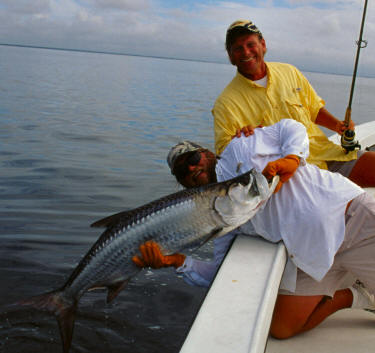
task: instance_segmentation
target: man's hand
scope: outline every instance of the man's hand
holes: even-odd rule
[[[139,267],[150,267],[156,269],[163,267],[167,267],[172,266],[176,268],[180,267],[184,263],[186,256],[178,253],[170,255],[164,256],[161,252],[159,245],[153,241],[148,241],[138,247],[142,256],[133,256],[132,261]]]
[[[249,126],[244,126],[244,127],[240,129],[236,129],[236,131],[235,135],[232,136],[232,139],[236,137],[239,138],[240,138],[242,133],[247,137],[254,134],[254,129],[252,126],[248,125]],[[261,125],[259,125],[255,128],[264,127]]]
[[[298,156],[294,155],[287,155],[286,157],[270,162],[267,164],[262,173],[270,181],[275,175],[279,175],[280,179],[278,184],[275,189],[274,193],[278,192],[283,184],[291,177],[299,166],[300,160]]]
[[[351,120],[350,119],[349,126],[346,126],[345,121],[338,121],[336,125],[335,131],[340,135],[342,135],[343,134],[345,130],[350,130],[354,131],[355,127],[355,125],[353,121]]]
[[[317,116],[315,120],[315,123],[319,125],[327,128],[331,130],[336,132],[341,135],[343,134],[345,130],[349,129],[354,131],[355,123],[351,120],[350,119],[349,126],[346,126],[344,121],[340,121],[334,116],[326,109],[323,106],[319,111]]]

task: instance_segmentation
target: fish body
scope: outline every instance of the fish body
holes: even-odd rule
[[[80,297],[88,290],[104,287],[108,289],[107,302],[112,301],[126,285],[130,279],[138,273],[140,269],[133,263],[132,257],[138,253],[139,246],[150,239],[157,242],[163,250],[163,254],[169,254],[199,247],[213,237],[223,235],[249,220],[269,198],[277,183],[275,179],[270,186],[264,176],[254,169],[237,177],[227,181],[184,190],[164,197],[132,210],[119,213],[93,223],[92,227],[105,227],[106,229],[80,262],[62,288],[55,291],[40,295],[21,302],[24,305],[29,305],[54,313],[58,322],[63,343],[63,353],[69,352],[73,331],[75,314]]]

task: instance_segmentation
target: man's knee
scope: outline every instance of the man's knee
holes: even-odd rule
[[[294,325],[289,325],[289,323],[285,321],[276,320],[274,319],[271,324],[270,331],[270,335],[275,338],[278,339],[286,339],[294,336],[301,329],[300,325],[296,325],[294,322]]]
[[[304,327],[311,314],[316,308],[324,297],[323,295],[309,296],[278,295],[273,314],[270,330],[270,334],[277,339],[286,339],[294,336],[304,331]]]
[[[362,154],[353,168],[348,178],[362,187],[371,187],[375,186],[375,151],[369,151]]]

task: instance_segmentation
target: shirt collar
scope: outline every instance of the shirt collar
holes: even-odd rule
[[[247,84],[258,88],[265,88],[262,86],[257,84],[252,80],[249,79],[244,76],[237,70],[236,77]],[[271,85],[272,81],[271,78],[271,74],[269,66],[266,61],[265,63],[266,65],[267,83],[267,88]]]

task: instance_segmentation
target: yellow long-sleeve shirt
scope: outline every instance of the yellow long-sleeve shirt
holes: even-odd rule
[[[319,127],[314,123],[319,111],[325,104],[324,100],[319,97],[308,81],[298,69],[291,65],[283,63],[267,62],[267,88],[261,86],[238,73],[220,95],[216,101],[212,111],[214,118],[215,148],[217,155],[221,153],[230,141],[236,130],[248,125],[255,127],[261,124],[265,126],[271,125],[285,118],[290,118],[300,122],[306,127],[310,144],[310,155],[307,161],[325,169],[327,168],[326,160],[347,161],[357,158],[356,150],[346,154],[341,147],[331,142]]]

